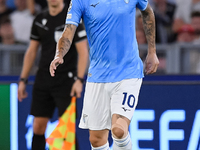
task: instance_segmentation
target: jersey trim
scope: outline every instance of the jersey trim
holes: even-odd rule
[[[75,22],[71,21],[66,21],[66,24],[72,24],[77,26],[79,25]]]
[[[31,34],[31,39],[38,40],[39,40],[39,37]]]
[[[148,5],[148,1],[147,4],[145,8],[140,11],[142,11],[146,10],[146,9]]]

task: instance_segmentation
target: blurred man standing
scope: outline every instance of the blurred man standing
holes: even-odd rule
[[[25,54],[24,61],[19,83],[18,92],[18,98],[21,102],[27,95],[26,90],[26,85],[28,76],[35,59],[40,43],[41,45],[41,57],[34,85],[32,99],[31,114],[35,116],[33,126],[34,134],[32,142],[32,150],[45,150],[45,137],[44,135],[46,128],[47,123],[52,116],[54,111],[55,107],[58,107],[59,115],[60,117],[62,115],[70,103],[71,101],[71,96],[77,95],[78,99],[81,95],[83,84],[85,71],[87,66],[88,58],[88,54],[86,34],[82,24],[80,24],[77,31],[74,36],[74,40],[68,54],[64,58],[64,63],[58,67],[56,73],[57,77],[52,78],[49,73],[49,66],[51,62],[55,55],[56,43],[61,35],[65,25],[65,20],[68,7],[64,4],[63,0],[47,0],[48,4],[48,9],[37,15],[33,23],[31,31],[31,37],[30,44]]]
[[[191,26],[193,27],[194,31],[194,38],[193,42],[194,44],[198,44],[199,46],[200,42],[200,11],[193,11],[191,15]],[[194,51],[192,51],[190,52],[191,68],[191,73],[200,74],[200,51],[198,50]]]
[[[193,13],[192,11],[191,18],[191,24],[194,29],[195,35],[195,42],[196,40],[199,44],[200,40],[200,11],[194,11]]]
[[[31,26],[33,22],[34,17],[30,12],[28,9],[27,5],[27,1],[25,0],[15,0],[16,10],[11,13],[10,16],[11,21],[14,31],[15,38],[17,42],[19,42],[23,44],[28,44],[30,35]]]

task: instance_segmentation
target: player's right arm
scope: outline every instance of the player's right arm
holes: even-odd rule
[[[39,45],[39,41],[33,40],[31,40],[28,48],[24,56],[22,71],[21,70],[20,78],[27,79],[28,79],[29,74],[35,60],[37,53]],[[27,97],[26,87],[26,83],[23,81],[19,81],[18,90],[18,99],[20,102],[25,98]]]
[[[72,43],[72,42],[76,29],[78,27],[72,24],[68,24],[66,25],[61,37],[60,38],[57,44],[56,51],[56,53],[54,59],[51,63],[49,68],[51,76],[55,76],[55,71],[58,65],[63,63],[63,58],[69,50]]]

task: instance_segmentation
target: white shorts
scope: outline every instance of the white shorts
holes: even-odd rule
[[[142,83],[142,79],[138,79],[134,78],[135,79],[129,79],[123,80],[119,82],[109,83],[95,83],[87,82],[85,91],[83,107],[82,114],[80,122],[79,127],[85,129],[96,130],[111,129],[111,118],[113,114],[118,114],[124,116],[130,120],[131,120],[133,114],[138,102],[138,98],[140,89]]]

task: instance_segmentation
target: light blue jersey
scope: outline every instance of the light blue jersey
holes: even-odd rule
[[[116,82],[120,81],[124,79],[137,78],[143,78],[143,64],[139,56],[138,45],[136,40],[135,25],[135,18],[136,6],[141,10],[145,10],[148,4],[147,0],[72,0],[71,6],[70,6],[66,21],[66,24],[73,24],[78,26],[82,16],[85,25],[90,48],[90,65],[88,73],[88,82]]]

